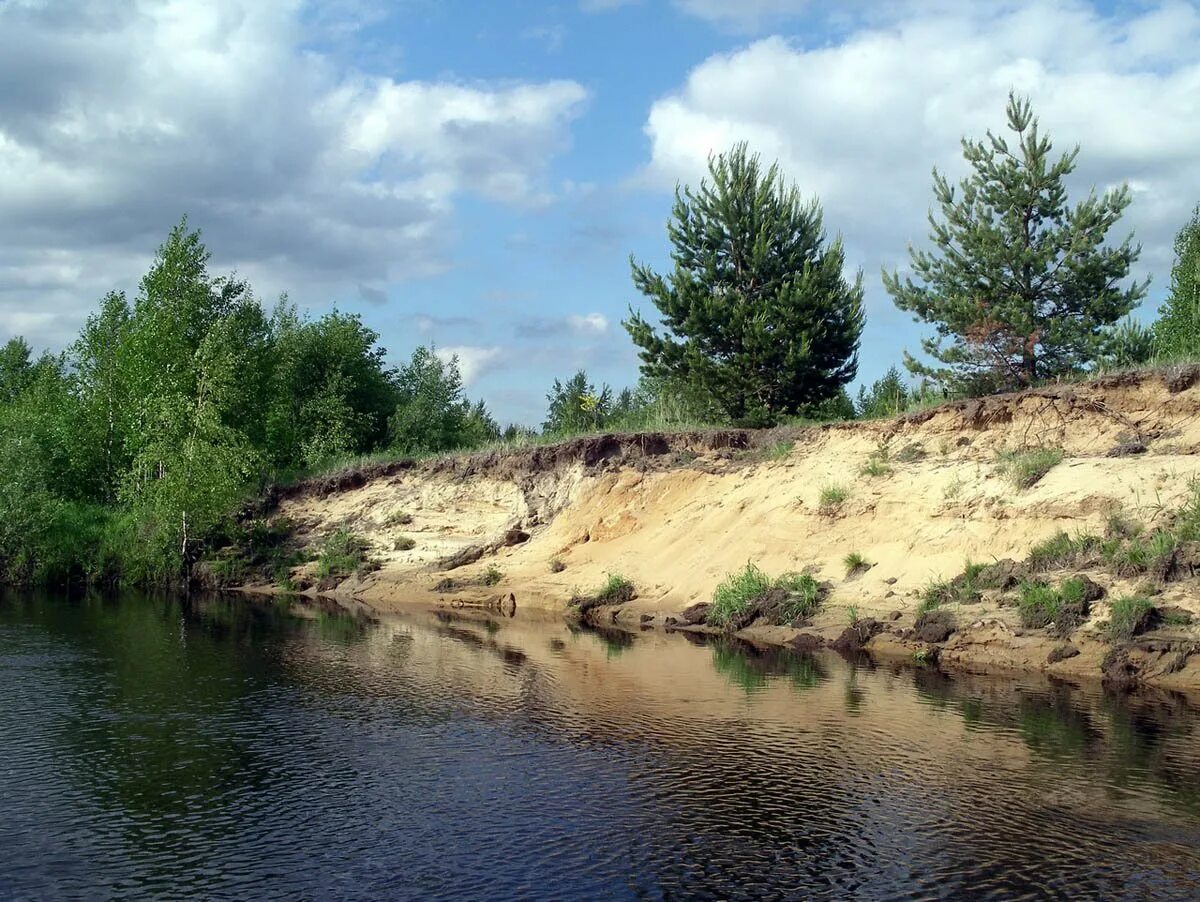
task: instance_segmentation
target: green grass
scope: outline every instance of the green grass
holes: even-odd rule
[[[772,583],[766,573],[752,563],[748,563],[743,570],[730,574],[715,589],[707,616],[707,621],[718,626],[728,625],[735,617],[746,612],[754,602],[770,588]]]
[[[849,625],[852,627],[857,625],[860,619],[860,609],[855,605],[851,604],[846,606],[846,614]]]
[[[870,569],[872,564],[865,556],[858,552],[852,552],[843,557],[843,562],[847,578]]]
[[[874,453],[867,457],[866,461],[860,469],[859,474],[870,477],[882,477],[891,474],[892,469],[885,456]]]
[[[784,623],[789,623],[797,619],[810,617],[819,607],[821,596],[821,589],[819,584],[811,574],[805,573],[789,572],[778,577],[774,582],[773,587],[785,590],[790,595],[781,607],[780,620]]]
[[[1112,602],[1107,632],[1112,641],[1128,641],[1144,628],[1154,609],[1154,605],[1144,597],[1136,596],[1125,596]]]
[[[1084,583],[1077,579],[1065,580],[1056,588],[1043,582],[1026,582],[1021,585],[1018,606],[1022,626],[1037,629],[1044,628],[1067,617],[1073,620],[1080,616],[1084,605]]]
[[[981,589],[985,588],[982,577],[987,565],[966,560],[963,572],[952,580],[935,580],[929,583],[921,593],[921,600],[918,605],[917,616],[927,613],[945,604],[955,603],[968,604],[979,600]]]
[[[342,528],[328,536],[323,542],[318,554],[315,574],[320,579],[331,577],[343,577],[354,573],[366,560],[366,555],[369,545],[365,540],[346,529]]]
[[[401,551],[411,550],[416,547],[416,542],[412,538],[405,536],[401,536],[396,539],[393,544],[394,550]]]
[[[397,510],[390,513],[384,522],[384,526],[388,527],[400,525],[410,525],[413,521],[413,516],[409,513],[402,510]]]
[[[819,494],[819,510],[821,514],[828,516],[836,512],[850,496],[849,490],[845,486],[837,484],[829,484],[822,487]]]
[[[748,612],[759,599],[772,589],[782,590],[786,594],[778,613],[778,622],[785,623],[812,615],[819,607],[822,593],[820,585],[811,574],[796,572],[785,573],[773,579],[754,563],[748,563],[744,569],[728,575],[715,589],[706,622],[718,626],[727,626],[737,617]]]
[[[610,573],[607,577],[606,581],[595,594],[602,604],[618,601],[628,600],[634,596],[634,586],[632,582],[620,574]]]
[[[503,572],[493,564],[485,572],[481,578],[482,584],[488,586],[496,586],[503,578]]]
[[[783,440],[775,443],[765,448],[763,453],[765,458],[769,460],[779,461],[787,459],[791,454],[794,448],[794,441],[788,440]]]
[[[1052,469],[1062,461],[1063,453],[1060,449],[1050,448],[1040,448],[1021,451],[1003,451],[998,454],[1001,471],[1017,489],[1028,489],[1037,483]]]

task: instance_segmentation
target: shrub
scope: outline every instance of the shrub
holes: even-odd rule
[[[849,497],[849,490],[844,486],[836,484],[829,484],[821,488],[819,496],[819,510],[822,515],[829,516],[836,512]]]
[[[342,528],[329,535],[323,543],[317,559],[316,576],[321,579],[329,577],[344,577],[354,572],[364,563],[369,545],[365,540],[346,529]]]
[[[869,570],[872,565],[860,552],[851,552],[844,557],[843,561],[846,571],[847,578]]]
[[[560,573],[566,569],[565,563],[560,559],[556,557],[549,562],[549,570],[553,573]]]
[[[485,572],[481,578],[482,585],[493,586],[499,583],[503,578],[503,572],[493,564]]]
[[[1043,478],[1051,469],[1062,461],[1064,455],[1060,449],[1041,448],[1022,451],[1003,451],[998,455],[1001,463],[1001,470],[1017,489],[1029,489]]]
[[[393,547],[398,551],[406,551],[415,548],[416,542],[412,538],[405,536],[401,536],[395,540]]]
[[[1152,603],[1144,597],[1136,596],[1125,596],[1114,601],[1111,606],[1108,628],[1109,637],[1114,641],[1127,641],[1150,627],[1154,622],[1156,611]]]
[[[384,526],[408,525],[413,522],[413,517],[411,514],[401,510],[397,510],[390,513],[384,522]]]

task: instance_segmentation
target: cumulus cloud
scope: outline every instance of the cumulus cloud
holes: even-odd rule
[[[169,4],[132,4],[119,0],[29,0],[0,4],[0,333],[20,328],[14,312],[35,305],[56,315],[37,327],[36,339],[54,340],[69,332],[100,293],[135,276],[166,231],[185,211],[203,229],[220,265],[234,267],[266,291],[292,287],[316,302],[341,289],[377,299],[384,283],[442,270],[455,199],[465,193],[512,206],[537,206],[552,198],[544,179],[551,159],[567,145],[569,127],[587,96],[575,81],[480,83],[400,81],[347,68],[319,52],[302,0],[178,0]]]
[[[504,348],[497,346],[454,345],[435,349],[435,355],[445,363],[455,358],[465,387],[469,387],[485,374],[503,363]]]
[[[824,203],[827,228],[844,233],[852,264],[864,266],[871,286],[880,267],[905,263],[907,242],[926,242],[926,212],[932,202],[930,167],[958,176],[964,172],[959,138],[1004,130],[1003,107],[1010,88],[1030,95],[1043,126],[1063,152],[1077,142],[1083,145],[1073,185],[1075,195],[1129,182],[1135,201],[1112,237],[1118,240],[1132,227],[1146,248],[1141,263],[1162,287],[1170,262],[1172,237],[1200,196],[1200,62],[1192,50],[1200,44],[1200,13],[1191,3],[1167,3],[1128,17],[1109,16],[1084,3],[1019,2],[1000,4],[959,4],[934,15],[919,3],[894,22],[856,30],[833,44],[809,48],[775,35],[696,65],[678,90],[654,103],[645,126],[652,148],[646,174],[663,185],[700,180],[708,155],[743,139],[769,159],[779,159],[787,175]],[[871,292],[878,306],[882,294],[876,286]]]
[[[607,332],[609,325],[608,319],[602,314],[594,312],[584,315],[572,315],[567,317],[567,322],[570,329],[577,334],[584,335],[601,335]]]

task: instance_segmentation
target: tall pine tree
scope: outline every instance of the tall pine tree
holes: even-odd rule
[[[637,312],[623,324],[640,350],[644,376],[667,379],[709,395],[733,422],[764,424],[830,398],[856,376],[858,346],[863,324],[861,273],[852,284],[843,277],[844,255],[840,238],[827,243],[818,202],[802,200],[796,186],[785,184],[777,163],[765,168],[741,143],[727,153],[709,158],[709,178],[696,190],[677,190],[669,232],[674,270],[664,277],[644,265],[632,264],[634,285],[658,307],[664,330],[661,334]]]
[[[1016,388],[1083,369],[1096,359],[1107,328],[1129,312],[1145,294],[1146,283],[1122,286],[1141,250],[1128,237],[1119,247],[1104,246],[1105,236],[1131,201],[1125,185],[1069,207],[1064,179],[1074,170],[1079,147],[1053,161],[1051,141],[1040,132],[1029,101],[1010,94],[1007,109],[1008,126],[1015,135],[1015,146],[989,131],[985,141],[962,140],[963,155],[974,171],[956,189],[934,169],[934,193],[942,218],[929,215],[934,252],[909,248],[915,279],[885,272],[882,281],[898,307],[935,326],[936,337],[922,341],[924,351],[944,366],[927,366],[906,355],[906,364],[913,373],[930,376],[955,392],[978,393]]]

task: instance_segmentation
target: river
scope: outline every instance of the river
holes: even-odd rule
[[[728,641],[700,645],[681,635],[586,632],[556,621],[419,610],[377,621],[327,611],[217,597],[194,603],[134,595],[106,599],[8,595],[0,599],[0,899],[93,898],[890,898],[1200,897],[1200,711],[1182,697],[1158,693],[1122,697],[1045,680],[946,675],[929,669],[760,650]]]

